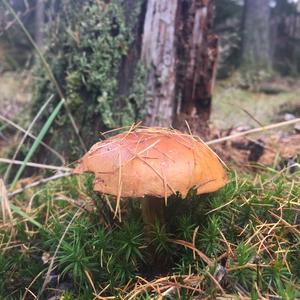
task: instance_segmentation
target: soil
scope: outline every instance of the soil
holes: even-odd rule
[[[283,131],[264,133],[250,137],[244,137],[222,143],[212,147],[225,162],[231,162],[235,168],[246,170],[251,170],[259,165],[264,166],[269,166],[278,170],[281,170],[297,163],[300,152],[300,134],[292,130],[288,131]],[[231,132],[235,134],[235,131]]]

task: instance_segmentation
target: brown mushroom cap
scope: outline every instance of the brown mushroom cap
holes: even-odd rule
[[[160,128],[144,128],[122,133],[97,143],[81,158],[80,163],[73,172],[76,173],[91,172],[95,173],[94,190],[119,197],[142,197],[146,195],[160,197],[166,197],[174,193],[179,192],[184,199],[191,188],[195,188],[198,194],[206,193],[215,191],[224,186],[228,180],[224,169],[214,152],[205,144],[190,135],[184,134],[176,130],[172,130]]]

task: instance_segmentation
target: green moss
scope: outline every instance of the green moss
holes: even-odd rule
[[[157,223],[153,229],[153,238],[149,247],[140,216],[139,201],[134,201],[126,209],[126,202],[122,203],[122,222],[113,219],[106,201],[92,191],[92,176],[68,177],[34,189],[31,215],[44,226],[40,230],[16,215],[14,226],[15,240],[10,238],[10,229],[0,228],[1,249],[11,249],[0,253],[0,298],[9,291],[13,299],[19,299],[33,279],[49,265],[42,265],[41,256],[46,252],[52,257],[62,236],[63,240],[54,262],[53,276],[60,276],[60,283],[72,284],[73,299],[90,299],[93,293],[87,271],[99,294],[104,286],[109,286],[102,296],[124,296],[134,288],[137,275],[152,280],[160,271],[160,265],[148,265],[153,251],[168,261],[167,275],[183,275],[192,274],[199,275],[202,293],[195,292],[194,296],[205,297],[217,292],[211,278],[221,266],[227,268],[223,278],[219,277],[219,283],[227,293],[231,293],[233,299],[237,293],[235,287],[239,286],[249,293],[254,293],[256,283],[261,294],[272,296],[289,294],[299,297],[299,292],[290,288],[299,284],[299,236],[292,225],[297,218],[297,201],[300,191],[292,181],[282,175],[275,177],[272,173],[257,177],[255,181],[249,177],[233,175],[226,187],[213,194],[198,196],[192,193],[184,201],[177,196],[170,197],[166,211],[166,227],[161,227]],[[209,268],[197,254],[194,258],[192,249],[173,243],[177,238],[192,243],[215,263]],[[41,275],[31,287],[31,292],[38,293],[44,280]],[[32,197],[24,193],[21,198],[10,200],[18,206]],[[84,207],[66,230],[75,213],[83,203]],[[191,290],[183,288],[180,292],[190,297]],[[184,287],[194,283],[186,281]],[[284,222],[280,223],[274,214]],[[130,279],[132,285],[126,285]],[[142,300],[142,294],[137,297]],[[115,201],[110,203],[114,207]]]
[[[132,80],[125,92],[120,93],[120,83],[126,79],[121,71],[124,62],[134,41],[136,32],[136,25],[143,1],[133,1],[131,10],[123,0],[103,1],[88,1],[81,0],[75,1],[65,0],[59,2],[57,10],[50,14],[50,21],[45,40],[49,41],[46,49],[45,56],[66,97],[67,103],[80,129],[80,133],[85,142],[89,145],[97,140],[97,132],[130,124],[142,118],[144,113],[144,71],[140,63],[133,63]],[[78,155],[79,149],[75,146],[77,142],[68,119],[64,113],[58,119],[54,128],[48,137],[67,157],[75,159]],[[36,81],[31,115],[35,115],[46,98],[54,94],[57,102],[59,97],[55,88],[48,78],[44,68],[39,62],[36,67],[37,83]],[[59,132],[61,137],[66,137],[62,143],[52,137]],[[44,117],[46,117],[53,107],[49,107]],[[66,140],[70,142],[66,148]]]

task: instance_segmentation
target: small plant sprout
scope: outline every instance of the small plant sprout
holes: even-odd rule
[[[143,219],[146,226],[153,226],[156,220],[164,224],[164,204],[169,196],[179,192],[184,199],[191,188],[198,194],[212,192],[217,190],[225,185],[227,181],[227,175],[217,156],[206,144],[196,137],[175,130],[160,128],[137,127],[97,143],[81,158],[80,163],[72,173],[94,172],[95,176],[94,190],[106,194],[116,196],[117,200],[115,216],[120,212],[120,198],[141,198]]]

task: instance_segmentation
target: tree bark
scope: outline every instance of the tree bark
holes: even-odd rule
[[[144,31],[142,51],[142,58],[148,70],[147,83],[147,92],[149,105],[146,124],[151,126],[155,125],[166,126],[172,125],[181,129],[186,127],[185,121],[189,121],[194,132],[200,127],[205,127],[210,114],[212,93],[216,68],[217,56],[217,47],[218,41],[217,36],[211,33],[214,9],[212,2],[205,0],[194,0],[188,1],[172,0],[167,1],[149,0],[144,25]]]
[[[194,0],[192,1],[180,2],[177,17],[177,54],[178,58],[177,73],[177,92],[178,102],[177,115],[175,121],[176,127],[186,127],[186,122],[188,122],[192,132],[204,136],[208,134],[207,122],[210,117],[212,96],[216,72],[218,53],[218,37],[212,33],[212,29],[214,12],[214,6],[212,2],[203,0]]]
[[[145,122],[148,126],[160,125],[168,127],[172,124],[175,99],[175,91],[176,79],[175,66],[176,58],[175,35],[175,25],[178,0],[149,0],[144,24],[144,32],[142,50],[142,58],[148,71],[146,86],[149,106]]]
[[[244,8],[244,22],[243,43],[242,64],[246,69],[255,71],[264,70],[268,72],[271,71],[272,67],[271,51],[270,42],[270,11],[269,0],[246,0]]]
[[[36,3],[35,22],[35,39],[37,46],[41,48],[43,45],[43,33],[45,17],[45,5],[44,0],[37,0]]]
[[[99,139],[98,132],[130,125],[134,122],[144,121],[144,125],[172,127],[187,131],[186,120],[194,133],[203,136],[206,129],[209,116],[217,57],[217,37],[211,33],[214,10],[213,2],[209,0],[121,0],[108,1],[61,0],[50,15],[47,24],[47,44],[45,56],[63,90],[68,105],[79,128],[80,134],[88,148]],[[66,115],[60,115],[49,134],[45,137],[45,141],[71,161],[83,154]],[[54,93],[55,97],[52,105],[56,105],[59,98],[43,67],[40,65],[31,113],[34,117],[45,99]],[[40,151],[38,157],[42,162],[56,163],[55,158]],[[50,104],[40,120],[41,124],[45,122],[53,108]],[[43,0],[39,0],[37,4],[43,4]],[[57,135],[62,137],[57,140]]]

